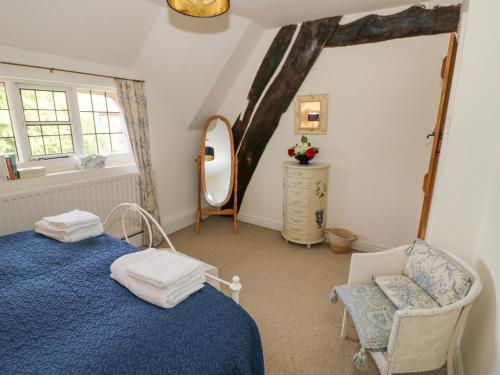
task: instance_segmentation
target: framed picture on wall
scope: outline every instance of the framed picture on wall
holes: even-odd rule
[[[297,96],[296,99],[295,134],[326,134],[327,130],[327,120],[328,94],[320,94],[318,95]]]

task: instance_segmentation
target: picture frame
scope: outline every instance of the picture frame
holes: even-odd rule
[[[328,94],[319,94],[315,95],[302,95],[296,97],[295,120],[295,134],[326,134],[327,132]]]

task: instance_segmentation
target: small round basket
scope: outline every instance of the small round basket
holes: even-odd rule
[[[336,253],[343,254],[350,252],[351,248],[352,242],[358,240],[357,236],[351,232],[345,229],[339,228],[329,228],[325,232],[330,243],[330,249]]]

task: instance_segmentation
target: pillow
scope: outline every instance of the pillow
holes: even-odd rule
[[[440,306],[430,295],[413,281],[404,275],[395,275],[391,276],[373,276],[374,281],[393,304],[400,310],[407,309],[416,309],[435,308]]]
[[[442,253],[433,248],[424,241],[420,240],[416,240],[412,246],[407,251],[409,255],[403,274],[412,280],[428,293],[430,296],[442,306],[445,306],[456,302],[467,295],[472,282],[472,277],[464,268]]]

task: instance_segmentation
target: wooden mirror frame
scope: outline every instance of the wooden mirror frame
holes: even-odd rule
[[[200,225],[202,220],[202,216],[221,215],[227,216],[229,215],[233,216],[233,234],[236,235],[237,231],[237,223],[238,201],[237,197],[238,189],[238,160],[234,150],[234,140],[231,126],[228,120],[224,116],[216,115],[210,117],[205,124],[203,129],[200,147],[200,153],[196,158],[198,174],[198,201],[196,229],[196,235],[199,234]],[[202,197],[210,204],[206,198],[205,167],[204,169],[205,157],[205,142],[209,125],[216,120],[221,120],[227,127],[230,139],[231,159],[231,169],[230,186],[225,200],[219,205],[213,207],[221,207],[227,203],[233,195],[233,208],[219,209],[214,209],[202,208]]]
[[[227,118],[219,115],[215,115],[210,117],[206,122],[203,129],[200,147],[200,151],[199,155],[201,162],[201,181],[203,189],[204,196],[206,201],[213,207],[221,207],[225,205],[229,200],[232,194],[233,187],[234,181],[234,162],[235,158],[234,145],[234,140],[231,126]],[[213,122],[219,120],[220,120],[226,125],[230,141],[230,145],[231,159],[230,166],[231,170],[230,183],[228,191],[226,197],[223,202],[219,203],[214,203],[210,201],[207,197],[207,190],[205,174],[205,168],[206,162],[205,157],[205,147],[206,139],[209,127]]]
[[[317,95],[304,95],[296,97],[295,114],[295,134],[327,134],[327,125],[328,103],[328,94],[319,94]],[[301,105],[308,102],[320,102],[319,123],[319,128],[303,128],[301,125]]]

